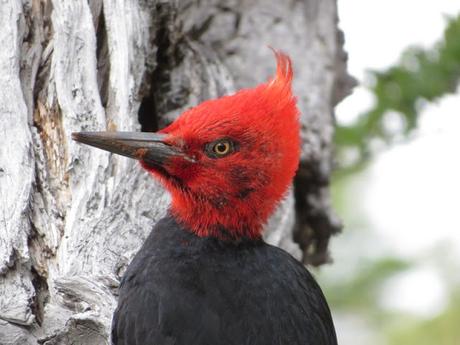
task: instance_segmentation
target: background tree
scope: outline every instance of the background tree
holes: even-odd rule
[[[346,72],[342,35],[337,28],[336,0],[273,1],[251,0],[220,1],[74,0],[11,0],[0,5],[0,103],[2,144],[0,150],[0,344],[106,344],[119,279],[153,225],[164,214],[169,197],[135,162],[76,144],[70,140],[70,132],[85,130],[132,130],[153,131],[166,125],[185,109],[207,99],[227,94],[238,88],[252,86],[267,79],[275,70],[274,58],[267,45],[285,50],[293,57],[296,74],[294,86],[302,113],[302,163],[292,191],[267,226],[267,240],[287,249],[298,258],[316,265],[326,262],[329,237],[340,230],[340,224],[330,208],[328,188],[332,162],[333,106],[349,92],[353,82]]]

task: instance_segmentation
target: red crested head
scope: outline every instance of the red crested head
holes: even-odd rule
[[[293,73],[289,57],[276,51],[277,65],[276,75],[268,82],[251,89],[240,90],[236,94],[205,102],[185,112],[174,122],[160,132],[167,135],[167,142],[186,154],[188,159],[179,156],[171,159],[163,166],[167,173],[143,163],[144,167],[160,178],[172,196],[172,211],[175,216],[200,236],[260,237],[263,226],[288,189],[298,166],[300,145],[298,111],[291,87]]]
[[[224,239],[260,238],[263,227],[276,206],[285,194],[298,167],[300,148],[298,109],[291,88],[293,73],[289,57],[275,50],[277,62],[277,73],[271,80],[252,89],[244,89],[232,95],[204,102],[182,114],[178,119],[158,133],[94,132],[73,133],[73,138],[77,141],[140,160],[144,168],[160,179],[172,196],[171,212],[181,222],[199,236],[212,236]]]

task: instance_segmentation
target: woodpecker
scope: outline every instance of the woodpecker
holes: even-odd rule
[[[113,316],[111,337],[113,345],[336,345],[337,341],[330,310],[319,286],[305,267],[285,251],[265,243],[262,237],[263,226],[286,192],[298,167],[300,151],[299,113],[291,87],[293,75],[290,57],[276,50],[277,73],[267,82],[231,95],[208,101],[186,111],[170,125],[156,133],[138,132],[80,132],[71,134],[75,141],[139,160],[141,165],[164,185],[171,195],[171,204],[166,216],[157,223],[128,267],[120,283],[118,305]]]

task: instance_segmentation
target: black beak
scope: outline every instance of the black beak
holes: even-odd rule
[[[73,132],[72,139],[78,142],[99,148],[117,154],[143,161],[149,165],[158,166],[162,166],[167,160],[173,156],[181,156],[187,160],[186,155],[178,149],[168,144],[164,141],[166,137],[165,134],[142,132]]]

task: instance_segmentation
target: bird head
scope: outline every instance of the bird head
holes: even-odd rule
[[[186,111],[170,125],[156,133],[136,132],[87,132],[73,133],[74,140],[139,160],[142,166],[155,177],[159,179],[172,196],[171,213],[189,229],[199,236],[211,236],[223,239],[260,238],[263,227],[275,207],[286,193],[298,166],[300,148],[298,110],[291,89],[292,69],[289,57],[276,51],[277,69],[275,76],[268,81],[254,88],[240,90],[235,94],[204,102]]]

